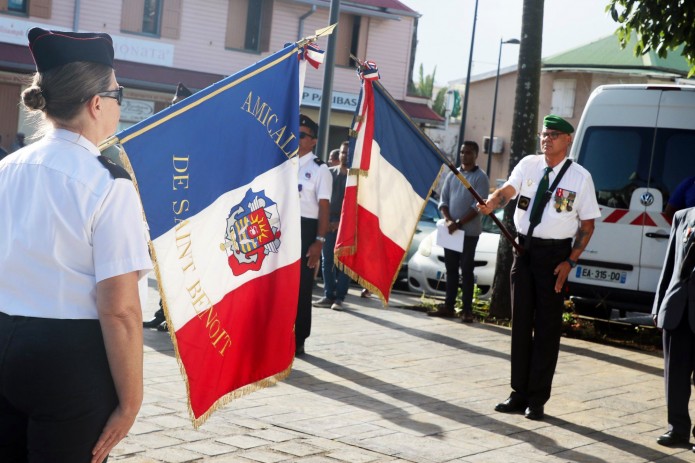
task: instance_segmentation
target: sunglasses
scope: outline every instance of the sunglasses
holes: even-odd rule
[[[307,137],[308,137],[313,139],[317,137],[315,137],[308,133],[304,132],[300,132],[300,136],[299,134],[300,139],[303,139]]]
[[[123,86],[119,86],[117,90],[100,92],[96,94],[103,97],[112,98],[116,100],[118,105],[121,106],[123,98]]]
[[[537,135],[542,138],[550,138],[551,140],[555,140],[561,135],[565,135],[565,133],[561,132],[541,132]]]

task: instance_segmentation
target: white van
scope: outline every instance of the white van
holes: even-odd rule
[[[650,312],[665,255],[670,229],[670,219],[663,212],[670,195],[682,180],[695,174],[695,86],[610,85],[597,88],[590,97],[576,131],[570,157],[591,172],[602,216],[597,219],[594,234],[569,279],[570,294],[580,307],[597,309],[601,315],[610,314],[610,308],[644,312]]]

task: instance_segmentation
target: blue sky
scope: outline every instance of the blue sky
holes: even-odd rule
[[[416,57],[416,77],[420,63],[424,64],[425,74],[431,74],[436,64],[436,82],[443,86],[449,81],[465,77],[468,64],[475,0],[400,0],[406,5],[422,14],[418,29],[418,47]],[[591,42],[612,34],[618,26],[604,11],[608,0],[545,0],[543,56],[550,56]],[[523,0],[479,0],[475,42],[471,76],[496,69],[500,39],[520,38],[522,9]],[[501,67],[517,64],[519,46],[515,45],[503,45]]]

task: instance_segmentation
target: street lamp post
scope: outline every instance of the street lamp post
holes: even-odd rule
[[[467,118],[467,108],[469,96],[470,77],[472,66],[472,62],[476,29],[478,5],[478,0],[476,0],[474,9],[472,33],[467,72],[461,116],[461,124],[459,129],[458,146],[456,146],[455,153],[456,166],[460,166],[460,150],[463,142],[464,142],[466,118]]]
[[[498,92],[499,76],[500,72],[501,54],[503,44],[520,44],[519,39],[510,39],[506,41],[500,40],[497,69],[496,76],[494,94],[490,136],[489,138],[487,154],[488,154],[486,174],[490,177],[491,162],[494,136],[496,112],[496,107]]]

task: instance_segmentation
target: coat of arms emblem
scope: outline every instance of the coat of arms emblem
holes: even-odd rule
[[[238,276],[250,270],[256,271],[260,269],[265,258],[271,253],[277,253],[280,246],[281,227],[280,222],[280,216],[277,204],[265,195],[265,191],[255,192],[249,189],[240,203],[232,207],[227,220],[224,246],[228,256],[228,263],[234,275]]]

